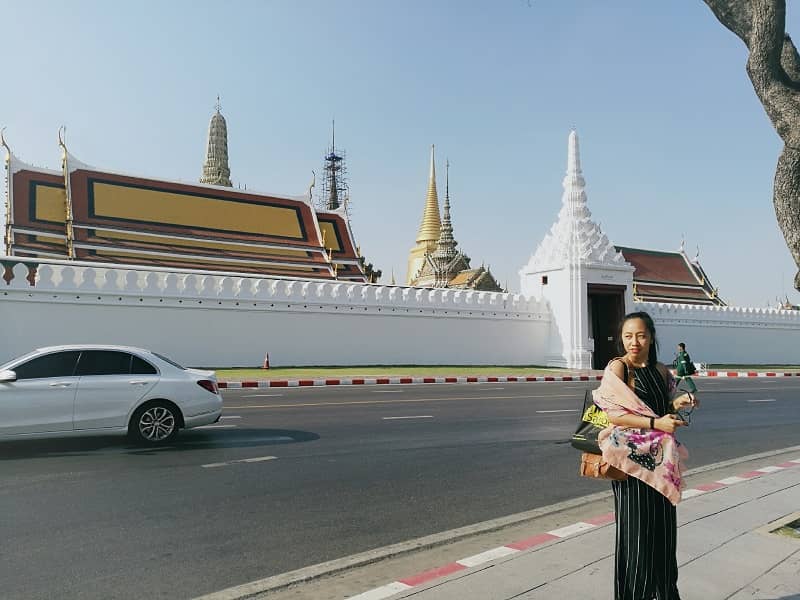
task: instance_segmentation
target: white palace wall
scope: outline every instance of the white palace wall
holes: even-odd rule
[[[66,343],[108,343],[147,347],[194,366],[257,366],[269,352],[272,365],[461,364],[542,365],[569,345],[558,328],[549,305],[544,301],[512,294],[249,277],[244,276],[59,261],[37,261],[3,256],[0,261],[14,265],[8,282],[0,280],[0,363],[37,347]],[[661,348],[661,359],[669,363],[678,342],[684,341],[695,361],[710,363],[800,364],[800,311],[634,302],[629,308],[648,311],[656,322]],[[29,266],[38,265],[34,285],[29,284]]]
[[[10,282],[0,281],[0,321],[3,333],[0,345],[0,363],[40,346],[70,343],[107,343],[147,347],[191,366],[259,366],[268,351],[272,365],[465,364],[543,364],[550,333],[551,316],[545,303],[511,294],[298,280],[276,279],[122,266],[2,257],[1,262],[14,265]],[[34,286],[29,283],[29,266],[38,264]]]
[[[648,312],[654,319],[660,346],[659,359],[667,363],[671,361],[678,343],[685,342],[690,355],[695,362],[723,364],[758,364],[795,365],[800,364],[800,311],[786,310],[634,302],[632,310]]]

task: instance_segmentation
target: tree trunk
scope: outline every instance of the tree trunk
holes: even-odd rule
[[[775,173],[773,200],[776,217],[788,246],[796,263],[800,266],[800,201],[798,195],[800,188],[800,151],[785,145],[779,159]],[[800,270],[794,278],[794,287],[800,291]]]
[[[755,91],[772,123],[785,145],[777,164],[773,192],[773,203],[777,221],[796,264],[800,268],[800,57],[791,39],[785,32],[785,0],[704,0],[719,21],[741,39],[750,51],[747,63],[747,71]],[[800,269],[794,278],[794,287],[800,291]]]

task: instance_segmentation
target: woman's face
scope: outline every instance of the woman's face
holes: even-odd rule
[[[622,338],[623,346],[627,354],[635,361],[640,363],[647,360],[649,355],[649,351],[652,340],[650,333],[644,321],[640,318],[628,319],[623,325],[622,332]]]

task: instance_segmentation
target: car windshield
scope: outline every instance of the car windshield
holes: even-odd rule
[[[152,354],[160,359],[177,368],[182,370],[186,370],[186,368],[173,360],[168,358],[161,354],[154,352]]]
[[[0,366],[0,370],[7,370],[11,369],[11,365],[15,363],[20,364],[26,360],[30,358],[39,354],[39,351],[33,351],[26,354],[16,357],[11,360],[4,363]]]

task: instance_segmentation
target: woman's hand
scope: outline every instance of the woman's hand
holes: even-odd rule
[[[677,428],[688,425],[679,416],[672,414],[668,414],[664,416],[654,420],[655,429],[668,433],[674,433]]]
[[[695,408],[699,406],[699,402],[694,394],[688,392],[677,397],[672,400],[673,409],[676,411],[686,408]]]

